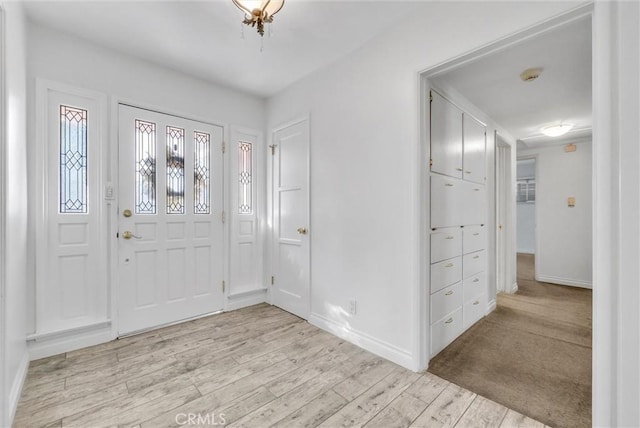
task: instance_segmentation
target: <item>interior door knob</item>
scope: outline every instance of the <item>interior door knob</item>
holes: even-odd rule
[[[297,229],[297,232],[302,235],[306,235],[307,233],[307,229],[302,227],[301,227]]]
[[[129,231],[125,231],[122,233],[122,237],[125,239],[129,239],[133,238],[137,239],[141,239],[143,237],[135,235],[133,232]]]

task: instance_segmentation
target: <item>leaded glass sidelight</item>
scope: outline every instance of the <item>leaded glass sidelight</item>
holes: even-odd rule
[[[210,134],[196,131],[194,134],[194,214],[210,214]]]
[[[87,213],[88,206],[87,201],[87,110],[80,109],[60,104],[60,157],[59,180],[59,213]]]
[[[252,143],[240,141],[239,144],[239,158],[238,162],[239,168],[238,194],[239,206],[239,214],[252,214]]]
[[[156,214],[156,123],[139,120],[135,120],[135,151],[136,171],[135,210],[136,214]]]
[[[167,201],[167,214],[184,214],[184,193],[185,189],[184,174],[184,129],[167,126],[167,145],[166,149],[167,163],[166,191]]]

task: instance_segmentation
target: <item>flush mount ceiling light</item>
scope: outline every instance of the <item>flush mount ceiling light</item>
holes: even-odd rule
[[[264,24],[273,22],[273,17],[283,6],[285,0],[232,0],[235,5],[246,14],[243,23],[252,27],[256,27],[258,33],[262,36],[264,36]]]
[[[561,136],[565,134],[571,130],[574,126],[573,124],[565,123],[560,123],[562,124],[551,125],[541,128],[541,132],[545,135],[551,137],[556,137]]]
[[[525,70],[520,74],[520,76],[521,80],[525,82],[530,82],[539,78],[542,72],[542,68],[529,68]]]

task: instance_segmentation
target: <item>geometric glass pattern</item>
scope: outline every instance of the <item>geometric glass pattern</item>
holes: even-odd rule
[[[252,214],[252,143],[239,141],[239,179],[238,183],[239,199],[239,214]]]
[[[59,213],[87,213],[87,110],[60,105],[60,159],[59,182]]]
[[[210,214],[210,134],[196,131],[194,133],[194,214]]]
[[[136,164],[135,195],[135,210],[136,214],[156,214],[156,123],[139,120],[135,120],[135,160]]]
[[[184,214],[184,194],[185,190],[184,173],[184,129],[167,126],[166,149],[166,159],[167,165],[166,178],[167,214]]]

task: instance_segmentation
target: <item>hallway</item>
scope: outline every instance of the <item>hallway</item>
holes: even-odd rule
[[[591,345],[592,318],[591,314],[592,290],[537,282],[534,278],[534,255],[518,254],[518,292],[512,295],[502,293],[498,295],[497,309],[471,328],[430,362],[428,371],[554,427],[582,427],[591,425]]]

